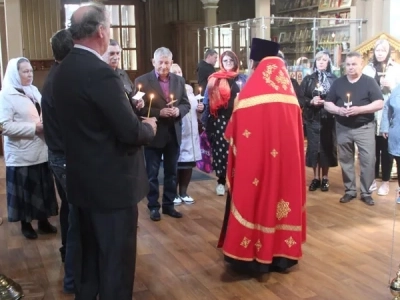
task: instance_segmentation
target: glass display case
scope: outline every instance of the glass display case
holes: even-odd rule
[[[214,48],[219,54],[228,49],[236,53],[240,61],[241,71],[246,73],[250,49],[251,41],[253,37],[268,39],[278,42],[287,62],[290,74],[300,82],[311,70],[315,55],[319,50],[329,51],[336,75],[342,75],[344,69],[343,62],[347,53],[363,42],[362,34],[366,21],[362,19],[353,19],[349,17],[356,14],[348,1],[322,0],[282,0],[275,7],[270,17],[251,19],[205,28],[199,31],[199,35],[205,34],[206,38],[206,48]],[[199,61],[202,54],[199,48]]]

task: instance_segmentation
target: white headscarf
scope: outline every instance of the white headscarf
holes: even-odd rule
[[[17,57],[19,58],[14,58],[9,61],[7,67],[4,78],[3,83],[3,88],[10,88],[19,89],[24,91],[25,95],[32,99],[33,101],[40,102],[41,98],[41,95],[36,87],[33,84],[22,86],[20,76],[18,70],[18,61],[23,58],[29,62],[28,58],[22,57]]]

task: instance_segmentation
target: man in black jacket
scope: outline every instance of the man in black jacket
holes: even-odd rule
[[[204,60],[201,60],[198,65],[197,69],[199,86],[201,87],[201,95],[204,95],[205,89],[206,89],[209,76],[215,72],[215,68],[214,67],[217,61],[218,57],[216,50],[212,49],[208,49],[205,53],[204,58],[205,56]]]
[[[158,128],[157,133],[152,143],[145,148],[146,169],[150,186],[150,190],[147,196],[151,220],[158,222],[161,218],[159,211],[160,205],[158,201],[159,195],[159,187],[158,176],[162,158],[163,158],[164,176],[164,189],[162,199],[162,213],[175,218],[181,218],[182,214],[175,210],[173,202],[175,198],[177,190],[177,163],[179,156],[182,132],[182,119],[190,110],[190,104],[186,93],[185,82],[183,78],[169,72],[173,62],[171,51],[165,47],[161,47],[154,52],[153,62],[154,70],[135,79],[135,87],[142,86],[142,91],[146,93],[145,98],[145,106],[140,113],[144,116],[154,117],[158,119]]]
[[[103,5],[92,3],[75,11],[71,18],[70,30],[75,46],[59,66],[54,78],[53,89],[55,109],[63,138],[66,156],[67,186],[68,200],[72,205],[71,213],[78,224],[79,231],[79,240],[74,257],[76,263],[74,272],[76,300],[100,299],[107,300],[132,300],[132,295],[136,258],[137,204],[147,193],[148,186],[143,156],[142,146],[151,142],[156,132],[156,121],[150,117],[141,122],[135,114],[126,96],[122,82],[115,72],[100,57],[106,52],[109,43],[110,19],[108,12]]]
[[[64,292],[73,294],[74,288],[72,264],[73,260],[71,254],[71,246],[74,242],[75,236],[75,232],[73,227],[69,228],[68,215],[69,217],[69,208],[66,193],[66,161],[62,138],[54,107],[53,92],[52,88],[54,75],[60,63],[67,55],[74,46],[71,34],[68,30],[64,29],[59,31],[52,37],[51,42],[52,49],[55,62],[51,68],[43,87],[42,92],[42,98],[41,102],[43,115],[43,125],[45,140],[48,147],[49,163],[55,178],[56,187],[61,200],[60,217],[60,221],[62,245],[60,249],[62,261],[65,261],[64,270]],[[71,231],[68,238],[68,231]]]

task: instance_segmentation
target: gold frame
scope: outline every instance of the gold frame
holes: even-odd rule
[[[362,43],[353,50],[359,52],[362,56],[364,61],[364,65],[368,63],[373,54],[374,47],[377,40],[381,39],[385,39],[389,42],[392,51],[391,56],[392,59],[397,62],[400,63],[400,41],[395,38],[392,36],[386,33],[380,33],[378,34],[372,38]]]

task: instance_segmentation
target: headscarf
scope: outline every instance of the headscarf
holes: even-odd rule
[[[321,95],[325,95],[329,92],[331,85],[328,79],[328,74],[331,74],[331,61],[329,55],[329,53],[325,51],[321,51],[316,54],[316,58],[314,62],[314,72],[316,73],[318,80],[319,85],[315,88],[320,92]],[[324,55],[328,56],[328,61],[327,66],[325,70],[318,70],[317,66],[316,65],[318,57],[321,58]]]
[[[220,57],[220,71],[216,72],[209,76],[207,87],[208,89],[209,102],[210,114],[217,118],[217,110],[222,107],[227,107],[229,100],[231,96],[231,88],[229,85],[228,79],[234,79],[239,75],[238,71],[239,67],[238,59],[234,52],[228,50],[222,53]],[[225,56],[229,56],[234,60],[237,67],[231,71],[227,71],[224,67],[222,61]]]
[[[33,101],[38,103],[41,99],[41,95],[36,87],[32,83],[29,85],[22,86],[20,76],[18,70],[18,60],[24,59],[28,62],[30,61],[24,57],[17,57],[19,58],[14,58],[9,61],[7,67],[4,78],[3,83],[3,88],[12,88],[23,91],[25,95],[29,97]]]

